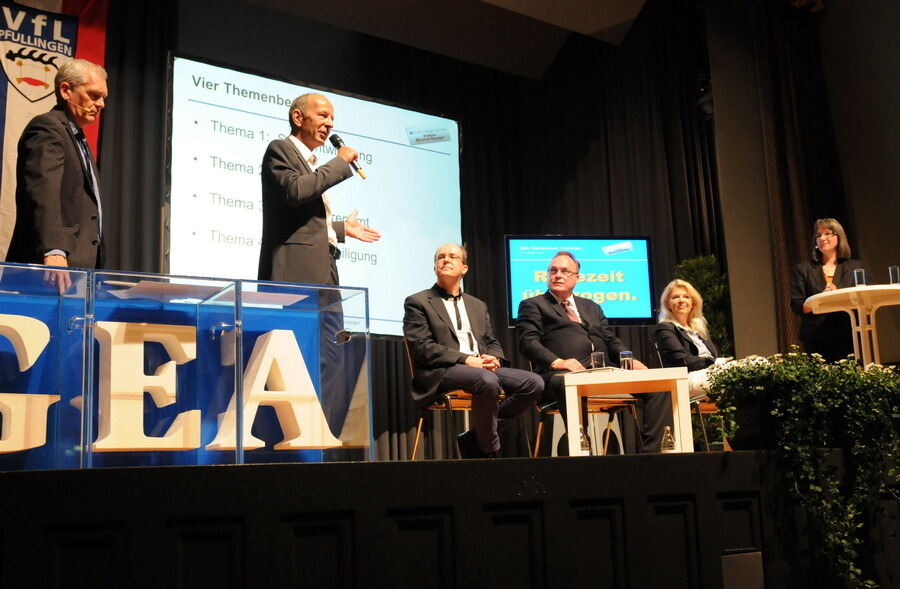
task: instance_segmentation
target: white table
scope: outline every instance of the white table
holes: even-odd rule
[[[878,309],[885,306],[900,305],[900,284],[892,285],[869,285],[838,289],[817,294],[806,299],[805,303],[815,314],[843,311],[849,314],[853,331],[854,355],[866,366],[873,362],[880,363],[880,358],[875,316]]]
[[[669,392],[671,396],[674,427],[673,431],[677,452],[693,452],[693,439],[689,403],[688,371],[685,367],[639,370],[588,371],[563,374],[565,386],[569,455],[576,456],[580,454],[580,438],[578,434],[581,424],[580,397],[595,396],[599,397],[613,395]]]

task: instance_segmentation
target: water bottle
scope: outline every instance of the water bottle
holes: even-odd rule
[[[583,426],[579,425],[580,443],[580,454],[583,456],[590,456],[591,452],[590,441],[588,437],[585,433]]]
[[[676,452],[676,444],[674,435],[670,426],[665,426],[663,435],[660,446],[660,451],[663,453],[672,453]]]

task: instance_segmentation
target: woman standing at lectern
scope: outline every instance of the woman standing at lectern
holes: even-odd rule
[[[853,353],[852,331],[849,316],[844,312],[814,314],[804,304],[805,300],[812,295],[837,289],[855,286],[854,270],[863,268],[861,261],[851,258],[851,251],[844,229],[838,221],[832,218],[817,219],[813,226],[814,246],[812,259],[796,265],[791,276],[790,293],[792,310],[801,316],[800,338],[805,352],[821,354],[828,362],[838,361]]]

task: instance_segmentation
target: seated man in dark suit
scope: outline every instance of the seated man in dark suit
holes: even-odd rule
[[[530,408],[542,394],[543,382],[538,376],[528,371],[510,368],[499,343],[493,335],[491,321],[484,302],[461,291],[462,278],[468,270],[466,249],[454,244],[445,244],[436,250],[434,270],[438,281],[431,288],[409,296],[405,301],[404,334],[412,356],[414,376],[414,397],[417,402],[427,402],[443,391],[462,389],[472,394],[471,429],[458,437],[460,452],[464,458],[495,457],[500,451],[498,427]],[[503,401],[498,400],[501,392],[507,394]]]
[[[610,365],[618,365],[619,353],[627,349],[613,332],[600,306],[591,300],[572,295],[579,278],[580,264],[570,252],[560,252],[551,260],[547,276],[549,290],[541,295],[524,300],[520,303],[517,322],[517,336],[520,352],[533,363],[534,370],[544,378],[547,398],[559,402],[565,416],[563,379],[560,375],[566,372],[584,370],[592,352],[604,352]],[[673,425],[670,395],[666,393],[637,394],[643,417],[641,443],[642,451],[658,452],[665,425]],[[645,365],[634,359],[633,369],[646,369]]]

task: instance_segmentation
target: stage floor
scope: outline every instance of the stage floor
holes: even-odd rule
[[[773,494],[771,480],[779,475],[764,452],[374,463],[345,463],[91,469],[0,473],[0,489],[4,514],[0,527],[0,587],[417,587],[634,587],[759,587],[764,574],[766,587],[828,587],[830,582],[810,559],[816,547],[805,535],[802,518]],[[900,555],[891,525],[896,529],[897,501],[883,503],[881,551],[873,557],[882,571],[882,586],[889,587]]]

